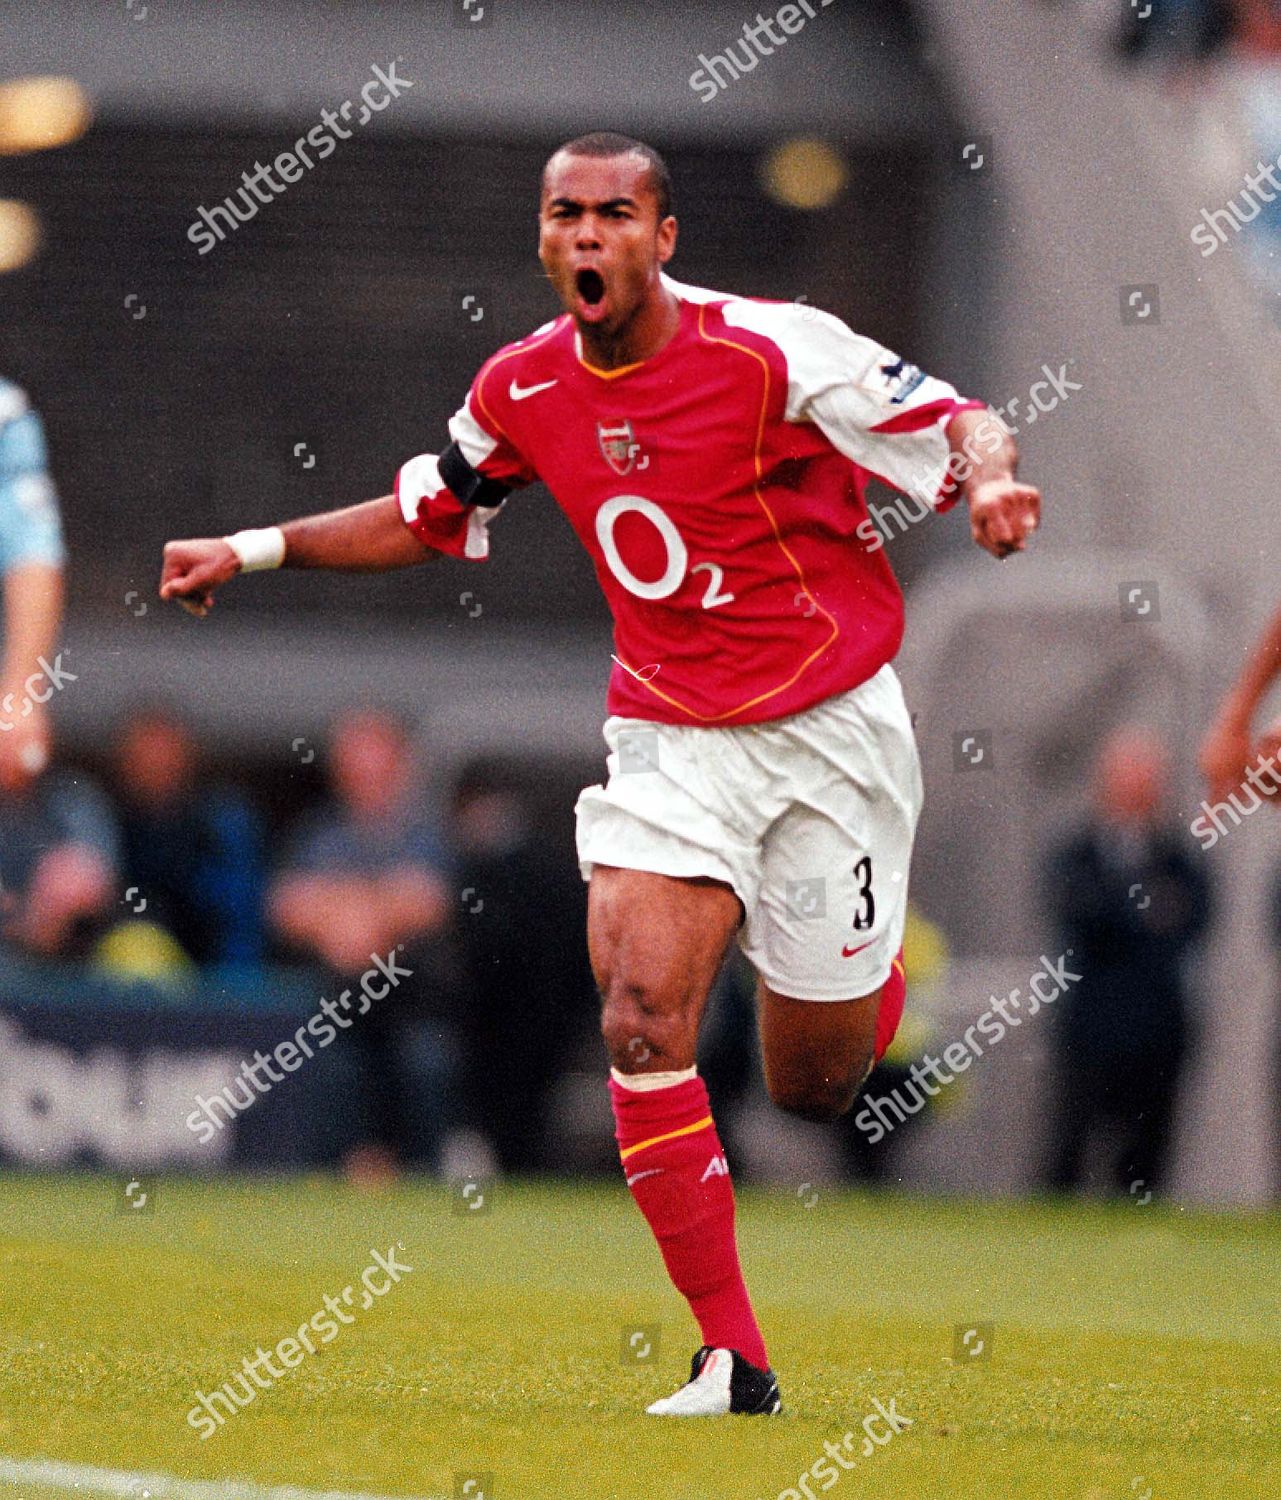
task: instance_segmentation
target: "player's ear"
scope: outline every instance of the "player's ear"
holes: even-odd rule
[[[660,264],[665,264],[671,259],[675,251],[678,232],[678,223],[674,216],[669,215],[659,223],[657,235],[657,253]]]

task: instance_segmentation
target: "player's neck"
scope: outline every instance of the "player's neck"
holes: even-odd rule
[[[651,293],[623,327],[607,334],[594,327],[579,325],[582,356],[587,363],[598,369],[611,370],[642,362],[653,357],[675,336],[680,324],[680,300],[659,282]]]

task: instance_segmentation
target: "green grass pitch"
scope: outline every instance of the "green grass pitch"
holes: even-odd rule
[[[775,1500],[809,1492],[845,1500],[1243,1500],[1281,1493],[1281,1217],[1188,1213],[1155,1204],[1084,1207],[925,1201],[833,1193],[741,1192],[741,1251],[785,1399],[782,1418],[675,1422],[644,1417],[644,1404],[680,1384],[698,1335],[623,1187],[499,1183],[477,1213],[436,1185],[411,1183],[380,1196],[357,1195],[331,1180],[160,1182],[147,1214],[121,1213],[109,1179],[8,1176],[0,1181],[0,1459],[39,1458],[195,1478],[421,1497],[454,1497],[468,1475],[486,1475],[485,1500]],[[411,1272],[203,1442],[185,1420],[198,1388],[210,1392],[260,1346],[270,1349],[353,1283],[370,1258],[400,1243]],[[866,1455],[856,1440],[847,1467],[813,1465],[881,1401],[913,1424]],[[983,1323],[983,1358],[956,1357],[957,1324]],[[629,1328],[659,1335],[647,1360],[623,1362]],[[62,1500],[70,1492],[14,1483],[5,1492],[26,1500]]]

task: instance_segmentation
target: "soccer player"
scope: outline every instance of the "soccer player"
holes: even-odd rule
[[[759,1021],[768,1091],[781,1108],[813,1121],[842,1115],[893,1033],[904,1002],[900,952],[911,847],[921,796],[919,762],[900,686],[890,664],[902,639],[902,598],[874,531],[865,543],[864,481],[870,473],[946,507],[965,495],[974,539],[999,558],[1022,549],[1039,516],[1039,492],[1015,479],[1015,448],[995,416],[822,311],[690,288],[665,276],[678,239],[667,167],[649,146],[607,132],[574,139],[550,157],[542,179],[539,255],[565,312],[483,364],[439,454],[413,457],[399,469],[394,496],[225,538],[169,542],[160,593],[204,614],[217,588],[239,571],[284,566],[380,571],[443,555],[476,560],[488,556],[488,528],[512,491],[541,478],[589,551],[615,620],[615,656],[608,697],[609,784],[585,789],[577,802],[578,858],[588,889],[589,954],[601,996],[617,1139],[628,1185],[702,1331],[688,1384],[647,1408],[658,1416],[776,1412],[780,1394],[739,1266],[730,1175],[694,1059],[707,994],[734,935],[759,973]]]
[[[0,566],[4,587],[3,661],[0,665],[0,792],[13,793],[27,789],[49,763],[50,723],[46,702],[51,693],[44,679],[45,657],[53,652],[61,623],[65,553],[57,497],[48,472],[43,427],[24,390],[0,378]]]

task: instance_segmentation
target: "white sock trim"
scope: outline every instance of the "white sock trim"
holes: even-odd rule
[[[619,1085],[633,1091],[649,1091],[674,1086],[697,1077],[698,1070],[696,1065],[686,1070],[632,1074],[621,1073],[618,1069],[611,1067],[611,1076]]]

